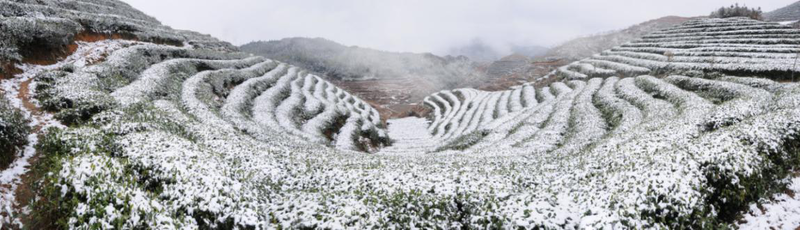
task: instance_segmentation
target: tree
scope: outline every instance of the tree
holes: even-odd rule
[[[740,17],[746,17],[757,20],[763,20],[761,8],[748,8],[746,5],[740,6],[738,4],[732,5],[729,7],[722,7],[717,10],[712,12],[710,15],[711,18],[719,18]]]

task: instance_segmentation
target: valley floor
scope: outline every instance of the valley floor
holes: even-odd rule
[[[406,118],[388,120],[388,134],[395,141],[392,145],[381,150],[378,154],[389,155],[422,154],[432,150],[436,147],[437,143],[427,130],[429,123],[425,118],[408,117]]]

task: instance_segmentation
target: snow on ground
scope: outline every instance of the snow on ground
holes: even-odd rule
[[[21,226],[21,224],[15,216],[14,206],[16,202],[15,195],[16,189],[21,182],[21,176],[26,173],[29,169],[30,164],[29,159],[35,155],[35,146],[38,142],[38,133],[33,133],[28,135],[28,144],[24,147],[24,151],[14,160],[7,169],[0,172],[0,203],[0,212],[9,216],[3,216],[0,222],[0,226],[6,223],[13,223]],[[12,106],[22,111],[25,117],[31,121],[28,125],[33,128],[39,127],[44,128],[55,126],[59,126],[59,123],[53,119],[51,115],[42,115],[36,114],[25,107],[21,98],[18,97],[21,83],[28,80],[34,75],[24,73],[14,79],[2,80],[3,96],[10,101]],[[39,69],[34,67],[26,69],[26,73],[35,72]]]
[[[769,201],[761,205],[761,208],[754,204],[750,206],[750,211],[743,218],[744,223],[739,225],[740,229],[776,229],[795,230],[800,228],[800,177],[792,178],[786,192],[775,196]]]
[[[701,224],[690,219],[699,211],[726,208],[725,201],[709,200],[709,191],[744,180],[771,176],[768,167],[785,167],[792,154],[778,155],[780,162],[759,155],[766,150],[781,153],[800,127],[800,86],[760,79],[740,78],[710,80],[674,76],[663,78],[648,76],[557,82],[536,91],[494,93],[458,90],[433,95],[425,101],[434,109],[432,125],[422,118],[390,119],[388,133],[396,143],[376,154],[339,150],[300,140],[286,130],[322,115],[326,120],[304,130],[357,145],[382,132],[364,133],[379,125],[370,108],[342,90],[309,78],[299,81],[302,71],[285,71],[267,60],[183,52],[185,56],[158,59],[136,66],[128,81],[97,93],[103,95],[132,95],[113,99],[118,104],[94,115],[89,125],[65,130],[64,136],[73,141],[110,138],[121,149],[107,150],[91,145],[63,160],[63,170],[53,174],[69,196],[83,198],[69,217],[71,228],[118,223],[130,229],[145,226],[199,228],[231,224],[239,227],[284,228],[399,228],[412,225],[424,228],[498,227],[507,228],[668,228],[690,224],[723,226],[714,212]],[[91,69],[126,67],[97,64],[61,78],[92,82],[110,71],[82,74]],[[160,55],[161,46],[152,45],[122,50],[108,60],[119,60],[141,48],[141,59]],[[326,112],[319,103],[344,109],[348,113]],[[121,202],[115,198],[132,193],[137,202]],[[147,172],[148,179],[124,172],[133,169]],[[585,121],[605,122],[605,126],[589,126]],[[128,209],[134,219],[118,219]],[[739,105],[754,105],[745,110],[730,110]],[[588,132],[593,138],[589,140],[579,138]],[[141,103],[122,103],[130,98]],[[76,93],[93,90],[82,87]],[[449,151],[430,151],[440,147]]]
[[[15,207],[16,203],[15,193],[17,188],[22,181],[22,177],[30,168],[30,160],[36,153],[35,147],[38,143],[38,135],[43,131],[50,128],[64,128],[65,126],[53,118],[52,114],[32,110],[25,106],[25,100],[33,104],[35,95],[35,77],[45,71],[61,68],[66,65],[72,65],[76,67],[83,67],[103,59],[110,53],[133,43],[132,42],[117,40],[107,40],[92,43],[78,42],[79,47],[76,52],[55,64],[49,65],[22,65],[18,67],[24,71],[13,78],[0,81],[0,86],[5,97],[12,106],[20,110],[26,118],[30,120],[29,126],[35,131],[27,136],[28,144],[24,147],[24,151],[12,162],[8,168],[0,173],[0,210],[0,214],[5,214],[0,221],[0,225],[12,223],[21,227],[21,223],[17,218]],[[28,92],[21,92],[23,83],[32,81],[28,88]],[[29,98],[20,98],[24,94]]]
[[[388,134],[393,140],[392,146],[387,147],[378,152],[378,154],[387,155],[423,154],[434,149],[438,142],[430,134],[427,130],[429,122],[426,118],[408,117],[407,118],[395,119],[391,119],[387,121],[388,125]]]
[[[737,72],[744,71],[757,73],[774,71],[785,72],[797,70],[794,61],[800,40],[800,30],[793,28],[789,24],[796,22],[767,22],[738,17],[736,18],[703,18],[691,20],[683,24],[646,35],[639,39],[621,45],[558,69],[555,73],[568,79],[586,79],[590,77],[624,76],[630,77],[645,74],[656,74],[665,70],[682,71],[694,71],[699,70]]]

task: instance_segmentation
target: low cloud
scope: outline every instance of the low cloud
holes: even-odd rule
[[[482,0],[451,0],[431,1],[423,0],[391,1],[345,0],[341,1],[311,0],[278,1],[274,0],[216,0],[206,1],[184,0],[157,1],[152,0],[123,0],[174,28],[193,30],[210,34],[238,45],[256,40],[273,40],[288,37],[322,37],[345,44],[391,51],[426,52],[445,54],[454,47],[469,45],[477,39],[497,49],[508,49],[509,45],[524,46],[553,46],[575,37],[624,28],[637,23],[669,15],[686,16],[706,15],[714,9],[735,3],[731,1],[713,0],[657,0],[570,0],[562,1],[540,0],[527,1],[519,0],[488,1]],[[793,3],[789,0],[749,0],[738,2],[753,7],[761,7],[765,12]]]

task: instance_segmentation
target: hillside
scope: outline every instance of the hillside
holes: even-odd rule
[[[520,84],[510,89],[492,92],[466,88],[435,91],[419,101],[431,111],[423,118],[412,117],[381,122],[378,109],[337,83],[370,81],[361,77],[324,76],[290,63],[238,52],[237,48],[206,35],[171,29],[116,0],[1,2],[0,19],[7,71],[0,83],[0,147],[13,146],[12,155],[0,151],[11,163],[0,168],[0,229],[568,229],[767,229],[800,227],[800,154],[800,86],[781,77],[787,72],[781,51],[796,50],[794,31],[777,24],[741,19],[697,19],[613,49],[634,49],[624,56],[612,50],[562,69],[569,80]],[[391,63],[398,56],[426,57],[418,54],[390,54],[346,46],[345,57],[362,57],[354,63]],[[648,49],[670,52],[667,66],[645,54]],[[356,65],[305,64],[340,71]],[[370,73],[392,73],[397,62],[382,69],[366,69]],[[47,26],[51,22],[75,25],[76,30],[62,31],[63,25]],[[414,75],[401,78],[415,84],[425,79]],[[371,81],[396,80],[370,74]],[[430,62],[414,59],[405,66]],[[704,57],[723,61],[703,64]],[[524,56],[504,61],[528,61]],[[606,68],[597,68],[591,63],[605,63]],[[45,50],[39,45],[57,41]]]
[[[531,57],[539,56],[547,52],[548,48],[540,46],[509,45],[508,50],[500,50],[487,44],[480,40],[476,39],[466,45],[454,47],[450,48],[447,53],[448,55],[457,56],[463,56],[467,57],[471,60],[480,63],[490,63],[498,60],[508,55],[514,55],[516,54]]]
[[[789,21],[796,21],[800,20],[800,2],[796,2],[791,4],[773,11],[765,13],[763,16],[765,20],[770,21],[778,22]]]
[[[458,150],[483,159],[483,170],[496,167],[511,171],[513,180],[524,180],[532,194],[524,195],[517,193],[499,202],[500,211],[521,223],[554,228],[582,226],[643,226],[672,228],[725,225],[736,219],[740,213],[746,215],[751,228],[764,228],[782,223],[795,227],[797,215],[790,211],[782,216],[772,216],[771,223],[759,222],[757,217],[770,210],[751,209],[750,203],[768,194],[772,185],[782,189],[783,184],[775,184],[795,169],[800,159],[793,148],[798,108],[797,85],[755,78],[723,77],[712,80],[679,76],[660,78],[641,76],[633,78],[594,78],[587,81],[558,82],[536,90],[526,85],[509,91],[487,92],[465,89],[441,92],[426,99],[426,104],[434,109],[428,131],[441,140],[437,150]],[[522,167],[502,168],[509,164],[500,162],[509,162]],[[503,187],[501,182],[493,181],[493,188]],[[778,214],[785,210],[779,205],[774,205]],[[797,204],[793,197],[787,204]],[[721,210],[715,213],[703,210]],[[528,205],[514,204],[521,201]],[[534,213],[525,216],[518,213]]]
[[[448,50],[447,55],[456,56],[464,56],[468,58],[473,61],[481,63],[486,63],[494,61],[502,57],[502,54],[497,50],[489,45],[478,39],[476,39],[463,46],[452,47]]]
[[[395,53],[357,47],[349,47],[321,38],[288,38],[276,41],[248,43],[240,47],[242,51],[291,64],[308,70],[379,107],[384,116],[404,116],[409,112],[407,108],[411,104],[421,100],[425,96],[439,90],[473,86],[484,78],[476,68],[476,64],[464,57],[439,57],[431,54]]]
[[[378,112],[362,100],[306,71],[290,65],[237,52],[236,47],[209,36],[189,31],[174,30],[120,1],[44,1],[42,2],[0,1],[0,44],[2,68],[0,110],[0,147],[0,229],[60,229],[89,227],[144,228],[218,226],[212,210],[192,206],[207,202],[184,189],[214,191],[211,187],[182,187],[200,182],[209,186],[229,184],[234,180],[219,177],[241,163],[219,154],[276,152],[287,144],[317,148],[308,152],[328,151],[327,147],[349,151],[373,152],[390,143]],[[280,144],[256,149],[244,147],[256,140]],[[213,136],[221,133],[247,133],[248,139],[237,136]],[[168,183],[182,186],[170,188],[151,183]],[[202,193],[222,198],[231,194],[226,193]],[[183,199],[192,200],[190,205],[173,203]],[[157,222],[177,215],[184,217],[166,222]],[[218,175],[214,181],[198,175]],[[200,174],[186,174],[195,168]],[[187,180],[173,181],[179,175]]]
[[[677,25],[690,19],[689,18],[669,16],[638,24],[622,30],[608,32],[602,34],[578,38],[571,40],[533,56],[527,56],[532,59],[525,64],[518,54],[512,54],[490,64],[487,73],[487,80],[478,87],[484,90],[504,90],[524,82],[535,82],[538,88],[560,79],[552,78],[542,78],[558,68],[578,60],[590,57],[595,54],[641,37],[650,33]]]
[[[644,74],[661,75],[672,73],[699,75],[715,72],[742,76],[757,75],[778,80],[792,80],[791,76],[799,67],[795,65],[796,53],[800,43],[800,31],[789,26],[743,18],[728,18],[726,19],[696,19],[672,28],[649,34],[640,39],[618,46],[587,59],[559,68],[558,74],[571,79],[584,79],[590,77],[617,76],[635,76]]]
[[[2,28],[3,32],[0,36],[0,61],[5,64],[0,67],[0,77],[6,77],[20,72],[13,64],[18,63],[52,63],[74,51],[76,47],[75,41],[95,41],[109,38],[148,41],[161,44],[180,45],[187,45],[218,50],[235,50],[236,48],[228,43],[219,41],[207,35],[203,35],[195,32],[175,30],[161,24],[155,19],[150,17],[122,2],[112,1],[94,0],[96,1],[0,1],[0,15],[2,15]]]
[[[574,61],[588,57],[600,52],[622,44],[639,38],[644,35],[680,24],[690,19],[685,17],[668,16],[638,24],[622,30],[609,32],[597,35],[578,38],[569,41],[550,49],[542,58],[549,59],[565,59]]]

